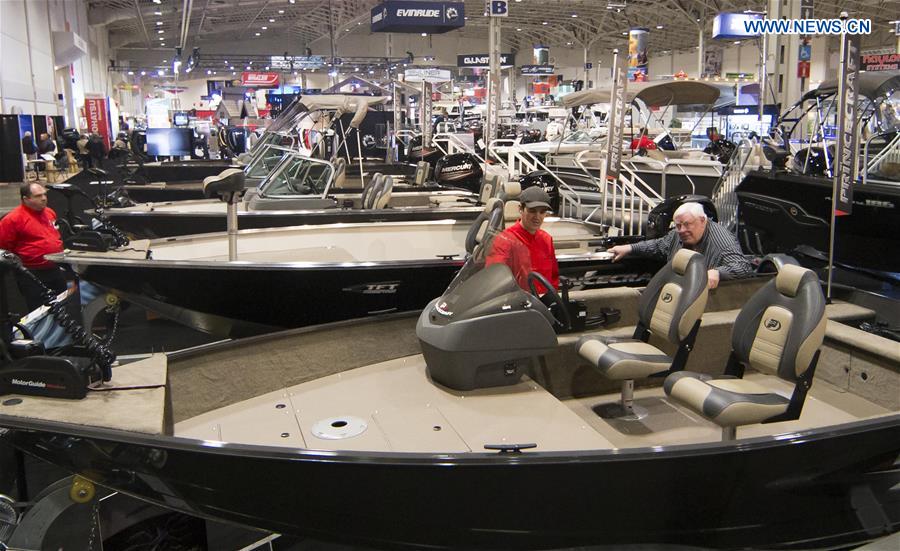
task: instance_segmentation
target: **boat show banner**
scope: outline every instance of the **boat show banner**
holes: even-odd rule
[[[457,56],[457,67],[462,68],[489,68],[490,55],[486,54],[466,54]],[[514,54],[510,53],[502,53],[500,58],[501,64],[501,68],[508,68],[513,66],[515,62]]]
[[[103,139],[108,150],[110,146],[110,130],[107,99],[103,98],[85,98],[84,114],[87,128],[90,133],[95,133],[100,135]]]
[[[649,30],[644,28],[636,28],[629,31],[628,79],[632,81],[646,81],[648,77],[648,54]]]
[[[278,87],[279,83],[279,73],[273,72],[242,72],[241,77],[241,85],[263,88],[272,87]]]
[[[522,75],[550,75],[554,74],[554,65],[520,65],[520,71]]]
[[[371,9],[371,32],[423,33],[439,34],[463,27],[465,23],[464,2],[429,2],[407,1],[386,1]]]
[[[886,54],[863,54],[861,57],[861,64],[860,69],[864,71],[892,71],[900,69],[900,53],[888,53]]]
[[[839,83],[839,112],[837,135],[838,141],[836,150],[840,153],[835,162],[834,184],[837,188],[836,201],[834,205],[836,216],[851,215],[853,198],[853,183],[856,178],[857,152],[857,119],[858,77],[860,65],[860,35],[846,34],[843,38],[845,42],[842,49],[843,58],[841,64],[842,73]]]

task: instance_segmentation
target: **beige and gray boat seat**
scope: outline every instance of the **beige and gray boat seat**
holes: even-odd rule
[[[465,249],[468,254],[473,254],[477,248],[484,243],[490,232],[499,232],[503,230],[503,220],[502,216],[503,208],[503,202],[498,198],[490,198],[486,203],[482,211],[473,222],[467,234],[465,242]]]
[[[339,157],[332,162],[334,170],[332,185],[333,188],[340,189],[344,187],[346,176],[347,161],[344,157]]]
[[[814,272],[796,265],[785,265],[775,278],[754,294],[741,309],[735,320],[732,331],[732,350],[723,377],[686,371],[669,375],[665,380],[664,389],[667,395],[722,427],[723,440],[735,439],[737,426],[799,419],[807,392],[811,386],[821,347],[826,332],[825,301],[819,280]],[[746,366],[794,384],[790,399],[759,383],[742,379]]]
[[[387,208],[392,194],[393,184],[393,177],[386,175],[377,172],[364,188],[361,200],[362,209],[380,209]]]
[[[413,186],[424,186],[426,182],[427,182],[431,172],[431,166],[428,162],[424,161],[419,161],[416,165],[413,181]]]
[[[606,378],[622,381],[621,403],[600,406],[601,416],[633,420],[643,418],[647,412],[633,403],[634,380],[670,372],[677,372],[684,368],[700,327],[700,319],[705,309],[708,297],[707,269],[702,254],[683,248],[650,281],[638,300],[638,322],[632,338],[608,338],[593,336],[582,337],[576,344],[577,352]],[[672,356],[665,353],[660,346],[677,350]]]
[[[377,187],[380,186],[384,178],[383,173],[375,173],[364,185],[361,193],[360,204],[361,208],[372,208],[368,206],[371,202],[370,198]]]
[[[219,197],[228,202],[234,193],[238,193],[244,190],[246,175],[243,170],[236,168],[230,168],[223,171],[217,175],[205,177],[203,181],[203,186],[204,196],[208,198]]]
[[[517,199],[521,193],[521,184],[517,181],[509,181],[504,184],[503,189],[499,196],[504,203],[504,220],[507,225],[514,223],[520,218],[520,203]]]

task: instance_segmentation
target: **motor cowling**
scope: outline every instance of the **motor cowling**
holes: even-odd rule
[[[519,181],[522,191],[530,187],[538,186],[546,192],[550,198],[551,210],[555,213],[560,214],[560,196],[559,183],[549,171],[541,170],[531,172],[520,177]]]
[[[702,205],[708,218],[713,221],[717,221],[717,212],[715,206],[707,196],[689,194],[671,197],[660,203],[649,212],[646,225],[644,229],[644,234],[647,239],[653,239],[661,237],[668,233],[676,210],[684,203],[689,202],[695,202]]]
[[[436,163],[434,175],[436,183],[442,186],[461,188],[478,194],[483,175],[483,170],[479,159],[470,153],[457,153],[445,156]]]

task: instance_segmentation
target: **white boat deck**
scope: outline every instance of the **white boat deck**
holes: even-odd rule
[[[515,386],[464,392],[454,391],[433,383],[426,375],[423,356],[412,356],[368,366],[280,390],[195,417],[175,425],[176,436],[212,441],[331,450],[446,453],[484,451],[485,444],[537,444],[536,451],[597,450],[720,441],[722,429],[666,399],[661,387],[636,390],[636,403],[648,409],[650,415],[639,421],[606,420],[593,411],[600,405],[617,401],[618,394],[561,401],[527,378]],[[818,380],[807,397],[802,416],[796,421],[739,428],[739,437],[789,433],[889,413],[886,409]],[[347,431],[358,421],[367,425],[363,433],[343,439],[326,439],[313,433],[317,424],[344,426]],[[782,381],[757,374],[747,374],[748,378],[788,397],[791,387]]]

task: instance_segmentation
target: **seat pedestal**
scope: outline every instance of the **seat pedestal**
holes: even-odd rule
[[[607,419],[615,419],[627,421],[635,421],[643,419],[649,415],[647,409],[633,404],[634,379],[622,381],[621,400],[616,403],[610,403],[597,405],[593,409],[596,414],[602,418]]]

